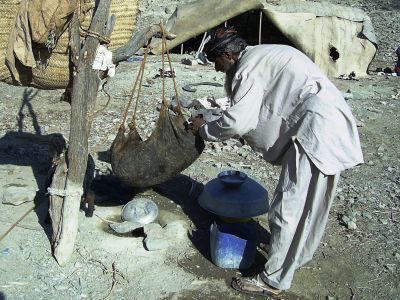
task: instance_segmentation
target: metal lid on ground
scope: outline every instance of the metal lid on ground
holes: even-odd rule
[[[268,191],[262,185],[242,172],[236,171],[224,171],[219,174],[218,177],[210,181],[206,184],[202,193],[199,198],[199,203],[202,208],[219,216],[235,218],[254,217],[265,213],[269,210]],[[229,185],[230,181],[240,181],[241,183],[237,185]],[[230,175],[232,180],[228,180]]]
[[[151,223],[157,219],[159,211],[157,205],[152,200],[145,198],[135,198],[124,205],[122,209],[121,214],[122,223],[115,223],[109,224],[109,227],[118,233],[126,233],[142,227],[146,224]]]

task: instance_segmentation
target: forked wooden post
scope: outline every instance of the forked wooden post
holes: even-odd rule
[[[78,215],[81,198],[83,191],[83,183],[86,171],[88,156],[88,140],[90,129],[89,119],[94,110],[100,80],[97,71],[92,69],[92,65],[96,52],[99,41],[95,36],[89,34],[86,37],[82,47],[80,39],[80,24],[77,16],[75,15],[71,24],[71,34],[70,38],[71,58],[74,63],[73,85],[71,101],[71,110],[69,144],[67,155],[67,169],[65,165],[59,167],[67,170],[67,174],[64,186],[61,178],[53,178],[52,187],[64,190],[59,196],[51,198],[50,214],[52,218],[53,234],[52,240],[53,252],[54,257],[60,265],[64,265],[72,255],[76,238],[78,226]],[[111,0],[100,0],[91,24],[89,30],[102,36],[106,34],[106,24],[108,17]],[[56,171],[55,175],[61,175],[62,173]]]
[[[67,156],[61,159],[56,168],[50,188],[50,213],[53,231],[52,242],[53,255],[60,265],[67,263],[73,253],[78,227],[78,216],[87,166],[88,158],[88,140],[91,124],[90,119],[93,117],[100,79],[98,71],[91,69],[99,43],[99,35],[108,38],[112,31],[115,18],[108,18],[111,0],[100,0],[85,40],[82,47],[80,32],[79,18],[75,15],[71,24],[70,42],[71,62],[73,66],[70,127],[69,144]],[[147,43],[152,36],[160,34],[160,25],[153,25],[138,32],[123,46],[113,51],[113,63],[118,63],[125,60],[134,54]],[[169,39],[175,38],[173,34],[167,32],[165,36]]]

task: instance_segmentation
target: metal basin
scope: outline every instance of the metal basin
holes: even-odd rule
[[[119,223],[113,223],[109,224],[109,227],[118,233],[125,233],[130,232],[152,222],[156,220],[158,216],[158,208],[156,204],[152,200],[144,198],[137,198],[130,201],[125,205],[123,207],[121,213],[121,218],[123,222]]]
[[[130,201],[122,207],[121,217],[123,221],[137,222],[144,225],[153,222],[158,216],[158,208],[156,204],[152,200],[144,198],[137,198]]]

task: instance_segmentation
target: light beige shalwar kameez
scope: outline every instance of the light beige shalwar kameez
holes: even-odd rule
[[[262,277],[269,284],[280,289],[289,289],[295,270],[311,259],[319,243],[324,231],[340,172],[363,162],[359,138],[354,118],[349,107],[338,90],[308,57],[294,48],[282,45],[261,45],[248,47],[240,54],[232,84],[231,107],[225,111],[220,119],[206,124],[198,131],[204,139],[211,141],[219,141],[228,139],[234,136],[242,136],[254,150],[261,152],[266,161],[282,165],[282,170],[269,213],[271,236],[270,253]]]

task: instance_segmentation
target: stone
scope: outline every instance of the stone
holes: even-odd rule
[[[157,223],[151,223],[149,224],[145,224],[143,228],[144,228],[144,231],[145,235],[160,235],[158,234],[162,235],[162,227]]]
[[[354,96],[353,95],[351,92],[352,91],[348,91],[344,93],[342,93],[342,94],[345,100],[353,99]]]
[[[164,231],[165,229],[167,235],[173,240],[183,240],[187,238],[187,234],[189,226],[188,225],[184,220],[176,220],[174,221],[169,223],[164,227]]]
[[[182,64],[192,66],[198,65],[198,64],[197,60],[193,60],[188,58],[183,58],[181,61]]]
[[[346,225],[348,222],[349,220],[350,222],[350,218],[346,215],[343,215],[341,219]]]
[[[367,199],[363,198],[359,198],[358,201],[359,202],[365,204],[368,202]]]
[[[370,220],[373,218],[372,214],[368,212],[364,212],[362,213],[363,217],[364,217]]]
[[[365,124],[363,120],[360,120],[356,119],[356,126],[362,128],[360,127],[365,127]]]
[[[393,272],[396,268],[396,265],[394,264],[387,264],[383,266],[388,270]]]
[[[59,285],[55,285],[54,288],[55,290],[60,291],[64,291],[69,289],[70,288],[66,285],[61,284]]]
[[[144,227],[144,232],[146,236],[144,240],[144,242],[145,246],[148,251],[153,251],[165,249],[169,247],[170,245],[168,237],[165,236],[165,233],[160,225],[156,223],[149,223],[151,224],[146,224]]]
[[[10,204],[16,206],[26,202],[30,202],[33,201],[36,196],[37,189],[35,187],[26,185],[18,184],[11,184],[13,183],[6,185],[1,196],[2,202],[4,204]]]
[[[387,219],[384,219],[382,218],[378,220],[384,225],[387,225],[389,223]]]
[[[144,241],[145,246],[148,251],[153,251],[162,250],[167,248],[170,246],[170,242],[167,238],[159,237],[146,237]]]
[[[393,172],[394,168],[390,166],[387,166],[386,169],[388,172]]]
[[[347,228],[351,230],[353,230],[357,229],[357,226],[355,222],[351,220],[347,223]]]

